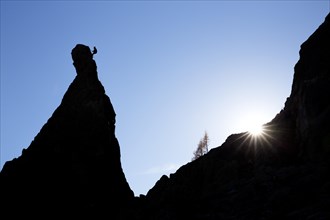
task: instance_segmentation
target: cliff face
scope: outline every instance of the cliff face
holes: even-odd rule
[[[289,117],[295,125],[295,132],[300,152],[304,157],[316,159],[329,158],[330,148],[330,72],[330,19],[328,15],[323,24],[310,36],[308,40],[301,45],[300,58],[294,69],[295,71],[291,94],[287,101],[284,110],[273,120],[281,123],[285,118]]]
[[[28,148],[24,149],[21,156],[5,163],[0,175],[1,191],[1,199],[7,210],[26,210],[36,216],[42,210],[57,213],[67,212],[72,213],[80,213],[83,217],[87,214],[103,213],[112,211],[112,215],[116,215],[117,207],[126,205],[134,196],[127,182],[121,166],[120,157],[120,147],[115,135],[115,112],[109,98],[105,93],[104,89],[97,76],[97,67],[89,47],[79,44],[71,52],[77,75],[65,94],[60,105],[39,132]]]
[[[222,146],[213,149],[207,154],[194,161],[183,166],[168,177],[164,175],[147,194],[144,200],[149,210],[143,218],[156,219],[289,219],[330,219],[329,207],[330,201],[330,69],[330,15],[328,15],[322,25],[301,45],[300,58],[294,69],[294,77],[291,94],[285,104],[285,108],[276,115],[273,120],[264,125],[265,129],[264,135],[257,137],[245,133],[230,135]]]
[[[330,219],[330,75],[330,14],[323,23],[301,46],[300,59],[294,69],[294,77],[291,94],[287,100],[284,108],[267,124],[263,135],[256,137],[247,133],[233,134],[220,146],[213,149],[205,155],[183,166],[168,177],[164,175],[146,195],[134,198],[121,167],[119,145],[115,135],[115,112],[110,101],[98,79],[93,55],[87,46],[78,45],[71,51],[77,75],[64,96],[62,102],[28,148],[22,152],[21,156],[5,164],[0,174],[1,212],[14,217],[23,213],[25,217],[45,216],[58,217],[69,214],[78,217],[125,219],[175,220],[180,219],[251,219],[255,220],[302,219]]]

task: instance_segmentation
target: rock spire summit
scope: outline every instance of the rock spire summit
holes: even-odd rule
[[[92,215],[115,215],[119,207],[124,206],[135,197],[126,180],[120,161],[120,146],[115,134],[115,121],[116,114],[110,100],[97,76],[97,67],[89,47],[78,43],[71,51],[73,62],[77,75],[69,87],[63,98],[61,103],[31,143],[29,147],[23,150],[22,155],[12,160],[6,162],[0,174],[0,189],[1,199],[5,205],[4,210],[28,210],[34,216],[38,216],[40,210],[45,210],[51,213],[77,213],[81,216]]]

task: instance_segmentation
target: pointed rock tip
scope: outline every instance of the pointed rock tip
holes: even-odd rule
[[[78,44],[72,49],[71,54],[73,60],[73,64],[76,69],[77,74],[80,75],[91,76],[95,76],[97,75],[96,70],[96,64],[94,60],[93,59],[93,55],[89,47],[85,45],[81,44]]]
[[[88,61],[93,59],[92,53],[89,47],[85,45],[81,44],[77,44],[72,50],[71,54],[73,59],[74,63],[79,63]]]

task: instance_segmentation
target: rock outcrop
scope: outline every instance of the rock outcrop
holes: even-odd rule
[[[264,125],[265,131],[263,136],[255,137],[247,133],[233,134],[219,147],[213,149],[207,154],[183,166],[168,177],[164,175],[147,194],[142,200],[147,208],[143,219],[249,219],[257,220],[266,219],[330,219],[330,55],[330,15],[328,15],[322,25],[301,45],[300,58],[294,69],[294,78],[290,97],[286,101],[284,109],[277,114],[272,121]]]
[[[286,103],[283,111],[274,119],[274,123],[282,123],[289,120],[294,124],[295,136],[300,154],[304,157],[318,160],[323,158],[329,160],[330,152],[330,65],[330,19],[328,15],[323,24],[310,36],[308,40],[301,45],[300,58],[294,69],[295,70],[291,94]]]
[[[77,75],[65,94],[60,105],[39,132],[28,148],[24,149],[21,156],[5,163],[0,175],[0,185],[2,206],[1,210],[8,211],[13,215],[18,214],[14,210],[24,213],[28,216],[36,216],[46,213],[54,215],[72,214],[76,217],[99,216],[114,216],[119,215],[119,207],[125,207],[133,199],[134,195],[127,182],[121,166],[119,144],[115,134],[115,120],[116,114],[109,98],[105,93],[104,88],[98,79],[97,67],[89,47],[79,44],[71,52]]]
[[[264,125],[265,130],[262,136],[253,136],[248,133],[233,134],[220,146],[211,150],[206,154],[180,168],[168,177],[164,175],[145,196],[134,197],[121,168],[119,144],[115,136],[115,112],[110,101],[97,77],[96,65],[90,49],[83,45],[77,45],[71,52],[77,72],[77,76],[64,96],[62,102],[28,148],[22,154],[19,158],[7,162],[0,174],[0,184],[2,207],[4,211],[19,210],[10,213],[13,217],[23,209],[25,216],[33,217],[44,212],[52,216],[63,216],[67,212],[76,217],[85,217],[90,216],[94,219],[109,218],[113,219],[174,220],[182,219],[267,220],[289,219],[312,220],[330,220],[330,74],[330,14],[323,23],[301,46],[300,59],[294,69],[294,77],[291,94],[286,101],[285,106],[272,120]]]

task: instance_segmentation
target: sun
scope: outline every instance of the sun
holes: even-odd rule
[[[249,133],[248,134],[255,137],[263,135],[265,133],[265,129],[264,125],[266,120],[266,117],[259,113],[251,113],[243,116],[243,117],[240,124],[241,125],[241,129],[245,129],[243,130]]]
[[[253,136],[259,136],[263,134],[264,130],[263,125],[259,123],[251,123],[248,128],[248,132]]]

